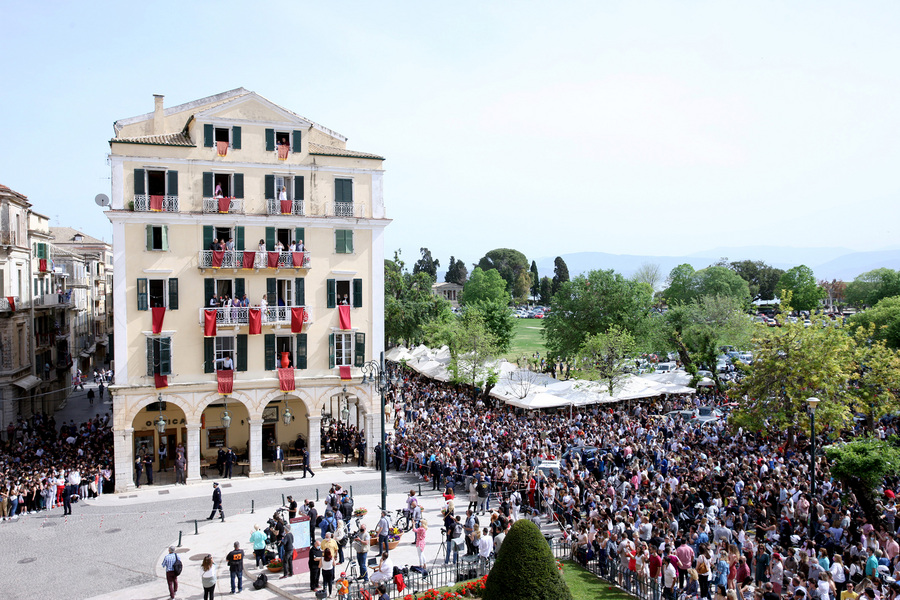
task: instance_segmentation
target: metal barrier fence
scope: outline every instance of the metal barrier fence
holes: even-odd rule
[[[427,571],[427,577],[410,570],[404,577],[405,587],[403,591],[398,591],[393,579],[384,582],[390,599],[403,599],[406,595],[421,593],[428,590],[453,586],[460,583],[477,579],[488,574],[494,563],[493,557],[487,560],[469,556],[460,556],[457,564],[435,566]],[[367,590],[373,599],[379,597],[376,593],[377,584],[367,583],[360,581],[351,581],[349,598],[356,600],[363,598],[362,590]]]
[[[589,571],[609,583],[642,600],[660,600],[664,597],[659,578],[652,578],[637,573],[628,569],[628,564],[622,564],[617,556],[606,556],[601,560],[599,556],[593,556],[589,559],[582,553],[576,552],[573,543],[560,540],[555,540],[550,543],[554,556],[558,559],[572,559]],[[671,595],[672,600],[676,597]]]

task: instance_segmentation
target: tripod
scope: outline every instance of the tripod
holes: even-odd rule
[[[449,538],[448,539],[449,533],[446,529],[442,529],[442,540],[438,550],[431,564],[432,570],[437,563],[439,558],[446,557],[446,551]]]

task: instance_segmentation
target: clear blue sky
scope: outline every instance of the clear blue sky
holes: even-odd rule
[[[110,191],[106,158],[114,120],[152,111],[152,93],[163,93],[169,106],[242,86],[348,136],[349,147],[386,155],[386,203],[394,223],[388,230],[386,251],[402,248],[409,263],[424,245],[444,264],[451,253],[471,262],[493,247],[515,247],[531,258],[580,251],[675,255],[714,247],[751,245],[836,246],[868,251],[897,244],[900,114],[896,107],[900,89],[900,6],[895,2],[514,2],[181,2],[4,3],[0,55],[3,90],[0,117],[0,182],[28,196],[39,212],[108,240],[111,228],[92,198]]]

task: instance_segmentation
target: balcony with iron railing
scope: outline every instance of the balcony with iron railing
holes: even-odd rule
[[[331,214],[328,216],[343,217],[365,218],[365,204],[357,202],[334,202],[330,204]]]
[[[150,211],[157,212],[179,212],[179,202],[177,196],[161,196],[142,194],[134,194],[133,210],[139,212],[146,212]]]
[[[297,253],[293,252],[226,251],[218,251],[204,250],[199,252],[199,269],[215,268],[236,269],[248,268],[257,269],[264,269],[269,268],[269,254],[278,254],[276,269],[309,269],[310,257],[308,252]],[[253,255],[252,266],[245,266],[245,255]],[[302,262],[295,264],[294,254],[302,254]]]
[[[199,309],[199,322],[202,327],[205,323],[205,315],[211,311],[216,311],[216,327],[241,326],[249,325],[249,312],[252,307],[259,310],[260,306],[241,307],[233,306],[229,307],[203,308]],[[261,325],[290,325],[292,317],[292,306],[268,306],[261,313]],[[304,310],[304,323],[312,323],[308,310]]]
[[[225,198],[207,197],[203,199],[203,213],[221,213],[225,214],[240,213],[244,213],[244,200],[240,198]]]
[[[302,199],[288,200],[267,199],[267,215],[287,215],[304,216],[304,202]]]
[[[74,298],[69,289],[66,292],[45,294],[34,297],[33,302],[35,308],[45,308],[68,307],[74,306]]]

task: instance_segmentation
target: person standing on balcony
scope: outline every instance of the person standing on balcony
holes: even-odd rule
[[[223,190],[221,184],[216,183],[216,185],[214,194],[215,198],[222,198],[224,197]]]
[[[268,322],[268,310],[267,312],[268,307],[267,298],[265,294],[264,294],[261,299],[260,305],[262,322]]]
[[[218,239],[214,239],[211,243],[209,247],[210,251],[217,251],[218,249]]]
[[[279,253],[281,253],[284,251],[284,247],[280,240],[277,240],[275,246],[275,251]]]
[[[279,201],[287,201],[288,199],[286,191],[286,187],[282,186],[279,192],[279,198],[278,196]]]

